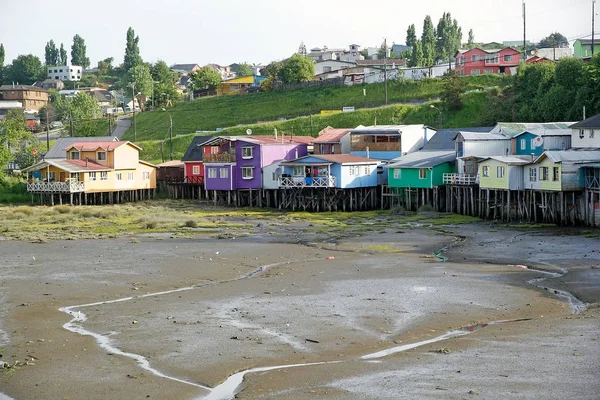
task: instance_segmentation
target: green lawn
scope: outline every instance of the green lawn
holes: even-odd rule
[[[319,114],[321,110],[340,110],[345,106],[353,106],[357,108],[376,107],[384,105],[384,84],[373,84],[365,86],[313,88],[284,92],[254,93],[256,94],[218,96],[203,98],[180,104],[165,111],[159,110],[140,113],[137,117],[137,140],[163,140],[169,135],[169,113],[173,120],[173,135],[193,133],[200,130],[212,131],[218,128],[232,127],[242,124],[254,124],[260,121],[276,121],[280,119],[291,119],[312,114]],[[436,99],[442,93],[443,83],[442,79],[428,79],[417,82],[409,81],[389,81],[388,86],[388,102],[394,104]],[[462,78],[467,82],[467,90],[498,86],[505,86],[508,82],[507,78],[499,75],[482,75]],[[123,137],[128,140],[133,140],[133,127]],[[363,96],[363,89],[366,89],[366,96]]]

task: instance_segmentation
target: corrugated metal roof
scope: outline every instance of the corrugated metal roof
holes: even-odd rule
[[[554,130],[566,130],[570,129],[574,122],[559,122],[537,123],[513,123],[499,122],[492,131],[504,134],[512,138],[513,137],[524,132],[530,132],[536,134],[542,134],[542,133]]]
[[[549,158],[554,162],[570,162],[574,163],[589,162],[600,162],[600,150],[594,151],[570,151],[547,151],[537,158],[535,162],[544,158],[545,156]]]
[[[387,167],[391,168],[429,168],[448,162],[454,162],[456,158],[454,151],[420,151],[418,152],[410,153],[398,159]]]
[[[329,126],[328,127],[319,132],[319,136],[314,139],[314,143],[339,143],[342,137],[346,135],[351,130],[347,128],[333,128]]]
[[[81,142],[108,141],[118,141],[119,139],[115,136],[104,136],[102,137],[80,137],[58,138],[50,150],[45,154],[44,159],[65,159],[66,155],[65,148],[74,143]]]
[[[582,121],[578,122],[571,126],[571,128],[577,128],[575,129],[584,128],[600,128],[600,114],[596,114],[598,115],[593,116]]]
[[[413,125],[388,125],[366,126],[361,126],[354,129],[350,130],[350,133],[355,134],[399,134],[407,127],[417,127],[422,128],[425,126],[421,124],[417,124]]]
[[[475,141],[498,140],[509,140],[509,138],[501,134],[490,133],[474,132],[469,132],[461,131],[459,134],[466,140]]]
[[[349,164],[378,164],[382,161],[375,159],[359,156],[348,154],[334,154],[330,155],[310,155],[299,158],[295,160],[287,161],[282,162],[281,164],[291,165],[292,164],[315,164],[314,160],[308,163],[308,159],[319,159],[325,161],[326,163]],[[307,160],[305,163],[303,160]]]
[[[434,151],[453,150],[455,147],[454,140],[457,134],[462,131],[485,133],[489,132],[493,127],[475,127],[473,128],[454,128],[442,129],[438,130],[422,149],[422,151]]]
[[[182,156],[182,161],[190,162],[195,161],[203,161],[203,150],[202,145],[211,140],[215,138],[211,136],[195,136],[190,144],[187,149],[183,157]]]
[[[484,162],[491,159],[498,161],[508,165],[522,165],[527,164],[532,162],[532,160],[530,156],[490,156],[481,161]]]
[[[72,148],[75,148],[81,151],[94,151],[100,148],[104,150],[111,151],[126,144],[130,144],[135,147],[141,150],[138,146],[128,141],[90,141],[80,142],[78,141],[66,146],[63,150],[68,150]]]
[[[184,164],[182,161],[178,160],[171,160],[173,161],[168,161],[157,165],[155,166],[159,168],[164,167],[179,167],[183,168]]]

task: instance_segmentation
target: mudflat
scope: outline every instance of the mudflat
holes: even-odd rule
[[[434,225],[382,214],[373,230],[368,219],[355,223],[365,228],[356,232],[295,218],[285,223],[253,216],[244,217],[244,232],[219,232],[209,235],[190,229],[183,236],[160,232],[130,232],[103,239],[61,240],[56,237],[40,241],[0,240],[0,360],[7,364],[0,372],[0,392],[17,400],[38,399],[165,399],[238,398],[242,399],[563,398],[595,399],[600,391],[600,327],[598,301],[600,297],[600,239],[556,229],[516,229],[488,224]],[[235,375],[248,369],[278,367],[274,369]],[[222,219],[240,224],[238,215]]]

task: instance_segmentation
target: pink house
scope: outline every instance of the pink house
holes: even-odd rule
[[[456,54],[456,72],[461,75],[497,74],[495,73],[511,74],[511,67],[515,67],[519,65],[520,59],[520,52],[514,48],[508,47],[500,50],[485,50],[478,48],[467,50],[459,50]]]

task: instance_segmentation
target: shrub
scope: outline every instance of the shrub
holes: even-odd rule
[[[432,206],[428,204],[424,204],[418,208],[418,213],[422,213],[435,211],[434,210]]]
[[[401,215],[405,214],[406,210],[403,206],[397,205],[390,209],[390,214],[397,215]]]
[[[155,229],[157,226],[157,222],[155,221],[146,221],[146,222],[142,224],[142,227],[146,229]]]
[[[184,222],[184,227],[192,228],[196,228],[197,226],[197,225],[196,221],[192,220],[188,220]]]
[[[21,213],[25,215],[29,216],[33,214],[33,210],[32,207],[24,206],[18,206],[20,207],[16,207],[13,212],[16,213]]]
[[[55,205],[54,210],[60,214],[67,214],[71,212],[71,207],[64,205],[59,205],[61,206],[56,206]]]

